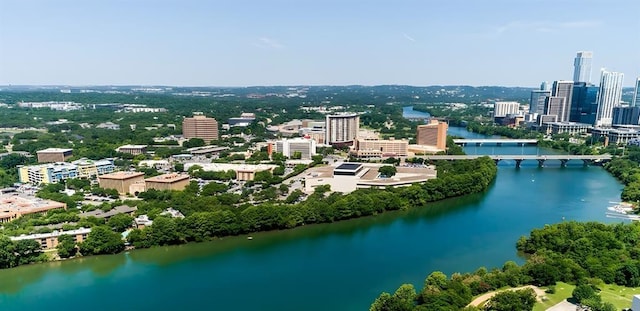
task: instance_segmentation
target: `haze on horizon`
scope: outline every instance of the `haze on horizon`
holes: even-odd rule
[[[573,59],[579,50],[593,51],[592,82],[597,84],[601,67],[625,73],[625,86],[631,86],[640,73],[640,0],[532,0],[515,2],[508,0],[471,1],[465,0],[401,0],[397,1],[333,0],[206,1],[184,0],[92,1],[0,0],[0,85],[153,85],[198,86],[307,85],[378,85],[382,84],[431,85],[464,85],[537,86],[541,81],[571,80],[573,71]]]

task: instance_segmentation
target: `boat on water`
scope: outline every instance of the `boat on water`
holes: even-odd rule
[[[632,205],[628,203],[618,203],[617,205],[611,206],[607,208],[609,211],[615,212],[621,214],[628,214],[632,212],[633,212],[634,209]]]

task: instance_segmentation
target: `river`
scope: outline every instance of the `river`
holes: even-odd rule
[[[116,255],[92,257],[19,267],[0,271],[0,309],[5,310],[67,310],[73,308],[87,308],[93,311],[122,309],[146,310],[366,310],[381,291],[393,291],[403,283],[413,283],[419,288],[430,271],[439,270],[449,274],[456,271],[470,272],[481,266],[492,267],[501,266],[507,259],[522,263],[515,250],[515,241],[534,228],[561,221],[574,220],[621,221],[606,218],[605,213],[610,201],[618,201],[622,185],[600,167],[584,167],[579,163],[570,162],[568,168],[549,161],[544,168],[538,168],[537,163],[525,161],[519,170],[513,163],[501,162],[495,182],[486,193],[448,200],[423,207],[332,224],[314,225],[289,230],[253,234],[253,241],[243,236],[226,238],[206,243],[138,250]],[[466,153],[525,154],[554,153],[534,146],[516,147],[472,147],[466,147]],[[478,136],[460,128],[450,128],[450,134],[468,137]]]

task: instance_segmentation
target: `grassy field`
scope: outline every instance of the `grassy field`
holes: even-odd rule
[[[631,302],[633,295],[640,294],[640,287],[632,288],[624,287],[613,284],[603,284],[598,287],[601,289],[600,294],[602,301],[611,303],[619,309],[628,308],[631,306]],[[547,294],[545,301],[536,304],[533,310],[536,311],[543,311],[564,300],[572,296],[572,292],[575,286],[567,283],[559,282],[556,285],[556,292],[553,294]]]

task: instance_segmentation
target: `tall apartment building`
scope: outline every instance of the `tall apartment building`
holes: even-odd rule
[[[557,97],[564,98],[564,105],[562,113],[557,114],[559,122],[568,122],[570,114],[572,101],[573,89],[574,81],[554,81],[552,89],[551,97]],[[545,112],[545,114],[551,114],[546,112]]]
[[[516,114],[519,112],[520,104],[517,102],[495,102],[494,107],[494,115],[493,113],[494,118],[498,118],[505,117],[510,114]]]
[[[431,120],[429,124],[423,125],[419,125],[417,128],[417,145],[425,145],[434,146],[439,149],[444,150],[446,149],[446,140],[447,136],[448,124],[444,122],[440,122],[436,120]]]
[[[595,126],[612,126],[612,121],[613,107],[618,106],[621,100],[624,74],[617,72],[610,72],[603,69],[601,72],[600,84],[597,96],[597,112]]]
[[[194,113],[194,116],[190,118],[185,118],[182,125],[183,135],[185,139],[199,138],[204,140],[206,144],[210,144],[213,141],[219,139],[218,123],[216,119],[207,117],[200,113]]]
[[[326,116],[325,127],[326,125],[325,143],[330,145],[335,144],[352,144],[357,137],[359,130],[359,116],[354,113],[346,113],[348,114],[328,115]]]
[[[576,56],[574,60],[574,68],[573,81],[578,82],[582,82],[591,83],[591,66],[593,53],[590,51],[579,51]]]
[[[42,150],[36,152],[38,161],[40,163],[45,163],[64,162],[72,156],[72,149],[56,148],[50,148]]]
[[[640,77],[636,78],[635,87],[633,95],[632,106],[640,106]]]
[[[556,116],[555,120],[558,122],[563,122],[564,118],[564,114],[566,110],[566,99],[563,97],[550,96],[546,98],[545,104],[544,115],[549,116]]]
[[[300,159],[310,160],[312,156],[316,154],[316,143],[313,139],[307,138],[295,138],[293,139],[285,139],[275,142],[275,152],[280,152],[285,156],[289,158],[293,158],[296,153],[300,153]]]
[[[351,152],[355,156],[359,158],[371,158],[394,157],[405,157],[408,153],[408,140],[373,140],[357,139]]]

